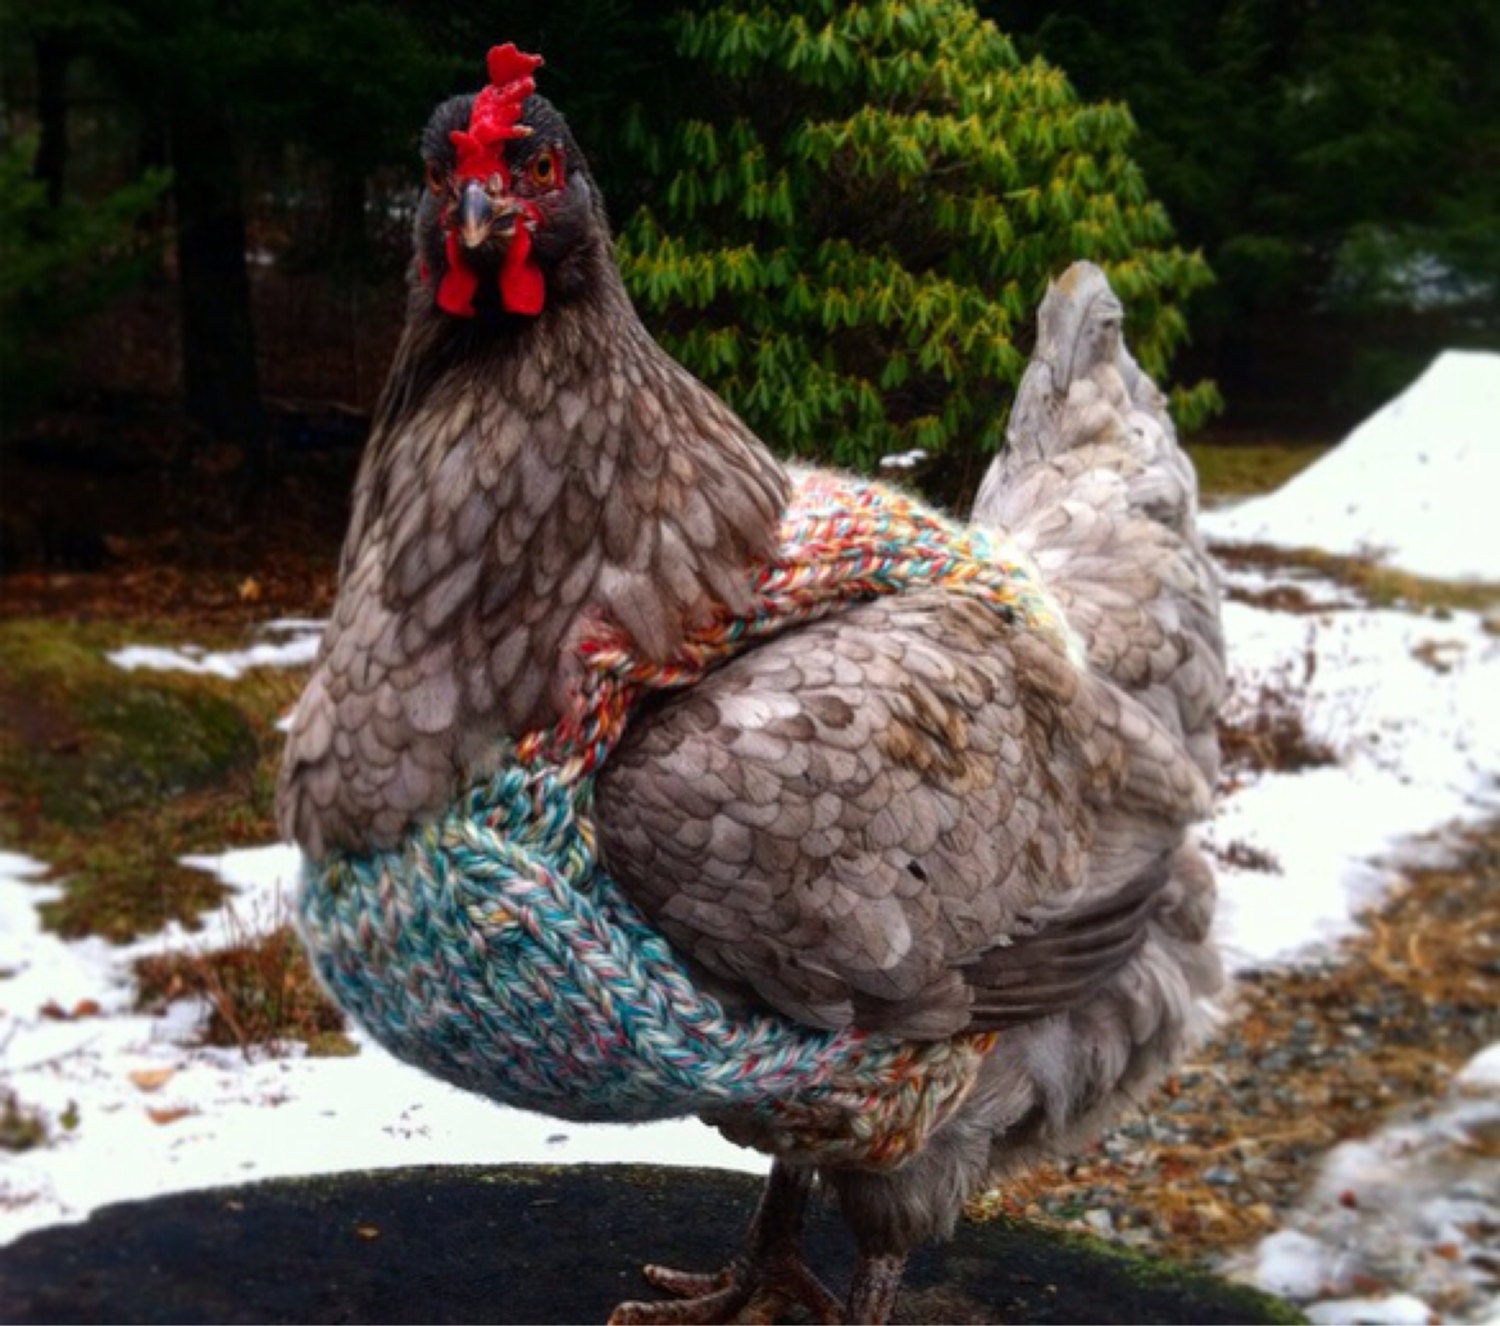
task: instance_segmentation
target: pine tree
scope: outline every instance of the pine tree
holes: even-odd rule
[[[765,438],[786,451],[861,468],[909,448],[948,455],[949,488],[963,488],[1003,439],[1007,408],[1030,346],[1031,314],[1051,278],[1077,257],[1099,262],[1131,312],[1130,340],[1149,372],[1160,376],[1186,329],[1177,303],[1210,278],[1202,258],[1170,246],[1171,225],[1128,154],[1135,126],[1123,105],[1081,103],[1060,71],[1037,59],[1023,64],[1007,37],[961,0],[814,1],[797,8],[768,4],[680,14],[673,25],[679,52],[702,69],[713,106],[677,124],[664,141],[639,130],[637,140],[669,184],[631,218],[621,238],[621,262],[632,291],[671,349],[726,397]],[[1210,383],[1178,396],[1180,418],[1200,419],[1217,399]]]

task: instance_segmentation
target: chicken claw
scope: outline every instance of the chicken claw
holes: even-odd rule
[[[843,1306],[806,1265],[798,1247],[813,1176],[812,1170],[775,1164],[746,1238],[746,1249],[719,1272],[694,1273],[648,1264],[643,1274],[655,1286],[674,1296],[673,1300],[623,1302],[609,1315],[610,1326],[632,1326],[649,1323],[667,1326],[690,1323],[772,1323],[793,1307],[803,1308],[816,1322],[833,1323],[843,1320]]]

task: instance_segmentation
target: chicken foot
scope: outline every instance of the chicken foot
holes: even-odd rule
[[[612,1326],[658,1323],[667,1326],[686,1323],[773,1322],[793,1305],[803,1307],[817,1322],[832,1323],[845,1319],[842,1306],[807,1267],[799,1250],[806,1208],[814,1177],[813,1170],[776,1162],[771,1171],[747,1235],[744,1250],[719,1272],[691,1273],[653,1265],[644,1268],[644,1275],[656,1286],[676,1296],[672,1301],[627,1301],[618,1305],[608,1319]]]

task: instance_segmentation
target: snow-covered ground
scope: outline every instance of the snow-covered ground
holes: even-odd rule
[[[190,1044],[200,1009],[183,1002],[154,1017],[131,1011],[130,962],[142,954],[199,946],[285,918],[297,864],[289,848],[267,847],[188,862],[222,877],[235,899],[196,935],[174,927],[121,949],[97,940],[65,942],[41,930],[36,909],[56,888],[31,882],[46,866],[6,852],[0,859],[0,1061],[8,1088],[47,1117],[55,1140],[9,1159],[0,1174],[0,1245],[40,1226],[79,1219],[106,1202],[271,1176],[432,1163],[647,1161],[764,1170],[766,1162],[692,1121],[629,1128],[559,1123],[498,1107],[426,1078],[370,1046],[353,1058],[244,1057]],[[1333,749],[1338,764],[1296,773],[1252,774],[1229,794],[1204,840],[1217,856],[1242,845],[1270,855],[1263,870],[1221,864],[1220,935],[1235,967],[1294,963],[1359,925],[1358,912],[1378,900],[1414,837],[1500,808],[1500,638],[1472,613],[1436,617],[1355,606],[1337,585],[1285,572],[1230,574],[1228,584],[1253,593],[1292,579],[1319,610],[1295,614],[1229,602],[1225,619],[1237,695],[1248,704],[1267,686],[1293,697],[1309,733]],[[1427,1321],[1423,1277],[1414,1272],[1406,1295],[1360,1305],[1340,1287],[1358,1284],[1359,1243],[1420,1231],[1426,1248],[1500,1229],[1500,1164],[1465,1166],[1463,1137],[1500,1126],[1499,1046],[1478,1060],[1423,1124],[1405,1122],[1331,1153],[1302,1213],[1245,1261],[1243,1274],[1301,1299],[1336,1298],[1315,1308],[1316,1320]],[[1445,356],[1435,387],[1424,377],[1395,418],[1383,414],[1281,493],[1209,520],[1215,536],[1351,549],[1353,516],[1303,525],[1306,495],[1341,491],[1345,513],[1367,512],[1424,575],[1500,582],[1500,539],[1461,527],[1476,493],[1500,492],[1495,376],[1500,357]],[[279,642],[238,655],[124,651],[121,666],[180,666],[232,676],[245,667],[305,662],[310,656],[311,623],[276,623]],[[1449,464],[1446,448],[1463,446],[1464,464]],[[1475,442],[1489,428],[1488,456]]]
[[[1224,616],[1235,686],[1232,707],[1259,700],[1262,684],[1291,696],[1309,736],[1332,748],[1338,764],[1258,778],[1224,798],[1203,840],[1220,851],[1237,842],[1271,855],[1278,870],[1256,870],[1220,864],[1222,937],[1232,966],[1265,966],[1348,934],[1359,909],[1379,900],[1408,840],[1453,820],[1473,818],[1500,807],[1500,644],[1475,614],[1455,613],[1444,621],[1399,611],[1335,608],[1317,614],[1277,612],[1229,601]],[[1306,579],[1296,581],[1314,602],[1343,603],[1338,587]],[[1227,583],[1255,591],[1271,583],[1259,572],[1227,574]]]

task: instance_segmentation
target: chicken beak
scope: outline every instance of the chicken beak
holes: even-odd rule
[[[456,216],[458,237],[465,251],[475,252],[497,233],[504,239],[510,236],[510,227],[522,210],[519,203],[508,195],[497,198],[479,180],[468,180],[459,197]]]
[[[465,185],[459,200],[457,219],[460,239],[465,249],[474,250],[481,246],[489,236],[496,220],[496,209],[486,189],[478,180],[470,180]]]

